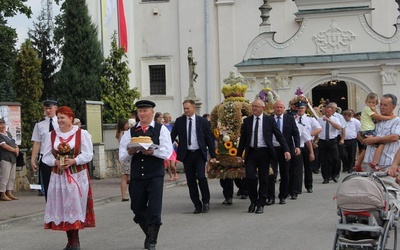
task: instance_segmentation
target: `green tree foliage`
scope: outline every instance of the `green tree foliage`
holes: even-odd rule
[[[100,77],[102,70],[102,63],[104,59],[98,37],[97,29],[91,21],[85,1],[79,0],[65,0],[61,8],[62,14],[56,18],[56,27],[54,32],[55,38],[60,47],[60,51],[63,57],[61,69],[56,75],[56,83],[55,98],[58,98],[59,104],[69,106],[74,110],[76,117],[80,118],[84,124],[86,120],[84,109],[85,100],[100,101]]]
[[[6,0],[4,1],[0,1],[0,101],[14,101],[15,94],[12,88],[12,69],[13,65],[16,55],[16,51],[15,47],[17,39],[17,34],[15,30],[7,25],[7,20],[6,18],[15,16],[19,13],[25,14],[29,18],[31,14],[31,8],[23,4],[28,0]]]
[[[34,22],[34,30],[29,30],[28,34],[33,46],[38,53],[39,58],[42,60],[41,69],[42,79],[44,87],[42,93],[41,99],[45,100],[49,98],[54,98],[55,94],[55,73],[58,64],[57,60],[59,56],[51,38],[52,34],[52,28],[49,24],[47,18],[48,10],[44,8],[38,18],[38,23]]]
[[[24,3],[28,1],[26,0],[2,0],[4,1],[0,1],[0,18],[8,17],[12,17],[19,13],[25,14],[29,19],[31,14],[32,14],[31,9],[30,7],[25,5]]]
[[[140,94],[137,90],[137,88],[129,89],[129,75],[131,71],[128,66],[128,62],[126,60],[126,55],[123,48],[118,48],[117,43],[116,32],[113,33],[110,53],[109,57],[105,59],[103,72],[101,78],[101,99],[104,104],[103,123],[116,123],[121,118],[129,118],[131,111],[135,109],[134,103],[135,99],[139,98]]]
[[[22,148],[30,149],[32,145],[31,136],[35,123],[39,121],[43,116],[43,111],[40,100],[42,94],[43,84],[40,71],[41,67],[41,61],[38,57],[37,53],[28,39],[21,46],[20,52],[18,54],[15,62],[13,82],[13,87],[16,93],[16,101],[21,103],[22,136]]]

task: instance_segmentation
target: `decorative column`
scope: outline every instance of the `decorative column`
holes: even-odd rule
[[[270,14],[269,14],[272,9],[272,7],[268,4],[268,0],[264,0],[264,4],[263,5],[259,7],[259,9],[261,12],[261,16],[262,22],[260,25],[260,33],[266,32],[270,32],[271,30],[271,25],[269,20],[270,16]]]

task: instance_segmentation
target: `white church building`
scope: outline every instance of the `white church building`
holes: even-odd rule
[[[370,91],[378,94],[393,93],[400,98],[400,81],[398,77],[400,68],[400,0],[184,0],[127,0],[123,1],[111,0],[103,1],[86,0],[94,22],[99,28],[99,38],[102,42],[105,56],[109,54],[111,39],[114,30],[118,30],[118,21],[117,2],[124,2],[128,42],[127,59],[131,68],[130,83],[131,87],[138,87],[143,99],[151,99],[157,103],[156,111],[171,113],[173,119],[182,114],[182,102],[188,97],[190,77],[188,61],[188,47],[192,48],[198,76],[194,84],[195,94],[201,105],[199,114],[210,113],[213,107],[223,100],[221,92],[224,78],[228,77],[230,71],[236,71],[244,75],[248,88],[245,98],[252,100],[263,87],[260,83],[266,76],[271,82],[271,86],[287,104],[299,86],[316,107],[322,98],[337,102],[342,109],[351,109],[361,111],[366,96]]]

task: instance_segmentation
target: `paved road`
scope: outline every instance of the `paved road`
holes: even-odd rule
[[[160,231],[157,249],[179,250],[180,249],[275,249],[282,250],[303,249],[312,250],[331,249],[337,220],[334,197],[338,185],[332,182],[323,186],[321,175],[314,175],[314,194],[302,193],[296,201],[288,200],[286,205],[275,205],[265,208],[264,214],[250,214],[246,212],[250,200],[242,200],[236,197],[232,206],[222,205],[223,197],[218,180],[210,180],[211,202],[211,209],[209,213],[194,215],[192,206],[189,198],[187,186],[178,186],[164,189],[163,225]],[[97,228],[80,230],[82,249],[143,249],[144,236],[139,227],[132,220],[132,213],[128,202],[121,203],[118,199],[95,207],[97,219]],[[29,220],[21,224],[16,224],[0,231],[0,250],[16,249],[21,250],[28,249],[33,250],[46,249],[62,249],[66,243],[66,233],[43,229],[43,221],[40,219],[35,221]]]

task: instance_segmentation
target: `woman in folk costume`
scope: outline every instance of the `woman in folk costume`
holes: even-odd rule
[[[59,127],[47,135],[43,147],[44,147],[43,162],[53,167],[49,184],[48,197],[45,210],[45,229],[49,229],[66,231],[68,239],[68,243],[64,250],[80,250],[79,235],[79,229],[95,226],[95,219],[93,207],[92,191],[89,184],[89,176],[87,168],[87,163],[91,161],[93,156],[93,147],[90,134],[85,130],[73,125],[74,114],[71,108],[64,106],[57,109],[57,116]]]

